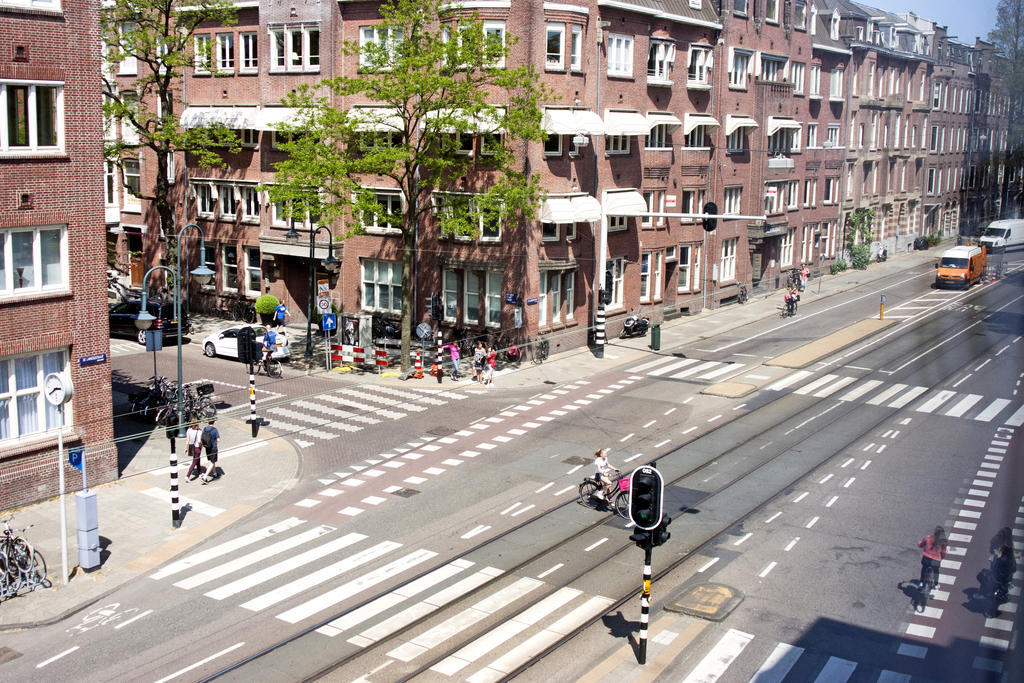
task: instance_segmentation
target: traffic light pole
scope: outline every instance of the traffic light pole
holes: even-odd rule
[[[638,652],[638,663],[642,665],[646,663],[647,643],[650,605],[652,574],[653,534],[648,534],[644,549],[643,586],[641,596],[641,617]]]

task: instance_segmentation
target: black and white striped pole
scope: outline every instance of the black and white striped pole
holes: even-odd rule
[[[595,343],[594,356],[603,359],[606,342],[605,315],[606,297],[605,292],[607,284],[607,247],[608,217],[603,208],[607,203],[607,190],[603,195],[597,256],[596,260],[597,274],[597,284],[595,294],[597,301],[595,320]]]
[[[171,482],[170,487],[172,514],[172,525],[175,529],[179,528],[181,524],[179,500],[178,487],[178,461],[176,451],[176,437],[178,432],[180,420],[180,415],[174,414],[173,424],[169,424],[167,428],[167,434],[170,444],[170,472]]]
[[[437,383],[442,385],[442,378],[444,373],[442,359],[443,345],[443,336],[441,330],[438,329],[436,338],[437,342],[436,351],[435,362],[437,369]]]
[[[652,552],[655,544],[660,544],[669,537],[667,532],[659,533],[659,528],[663,520],[663,497],[664,485],[661,475],[653,465],[645,465],[637,468],[630,474],[630,519],[636,530],[630,537],[644,552],[643,583],[641,601],[640,633],[638,643],[638,664],[645,664],[646,657],[652,576]]]

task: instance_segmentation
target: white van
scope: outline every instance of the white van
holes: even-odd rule
[[[1007,248],[1018,247],[1024,245],[1024,219],[1007,219],[994,221],[981,233],[979,244],[987,247],[989,251]]]

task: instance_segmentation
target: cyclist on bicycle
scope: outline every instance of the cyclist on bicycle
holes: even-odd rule
[[[937,526],[932,533],[917,543],[918,547],[922,548],[920,588],[931,593],[937,583],[939,566],[941,562],[946,556],[947,540],[943,527]]]
[[[610,498],[614,491],[614,483],[609,476],[611,470],[618,474],[621,471],[610,464],[607,457],[609,450],[608,448],[603,448],[595,451],[594,455],[595,479],[599,481],[603,486],[603,490],[597,493],[597,497],[603,500]]]
[[[273,330],[267,330],[263,338],[263,357],[262,361],[265,367],[272,357],[272,355],[276,350],[276,332]]]

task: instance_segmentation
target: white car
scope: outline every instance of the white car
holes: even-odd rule
[[[238,336],[240,331],[246,327],[252,327],[255,333],[255,340],[262,348],[264,335],[266,331],[266,327],[259,325],[236,325],[209,335],[203,339],[202,344],[203,352],[207,357],[224,356],[238,359]],[[275,329],[276,350],[272,354],[273,359],[286,359],[290,357],[290,348],[287,333],[282,329]]]

